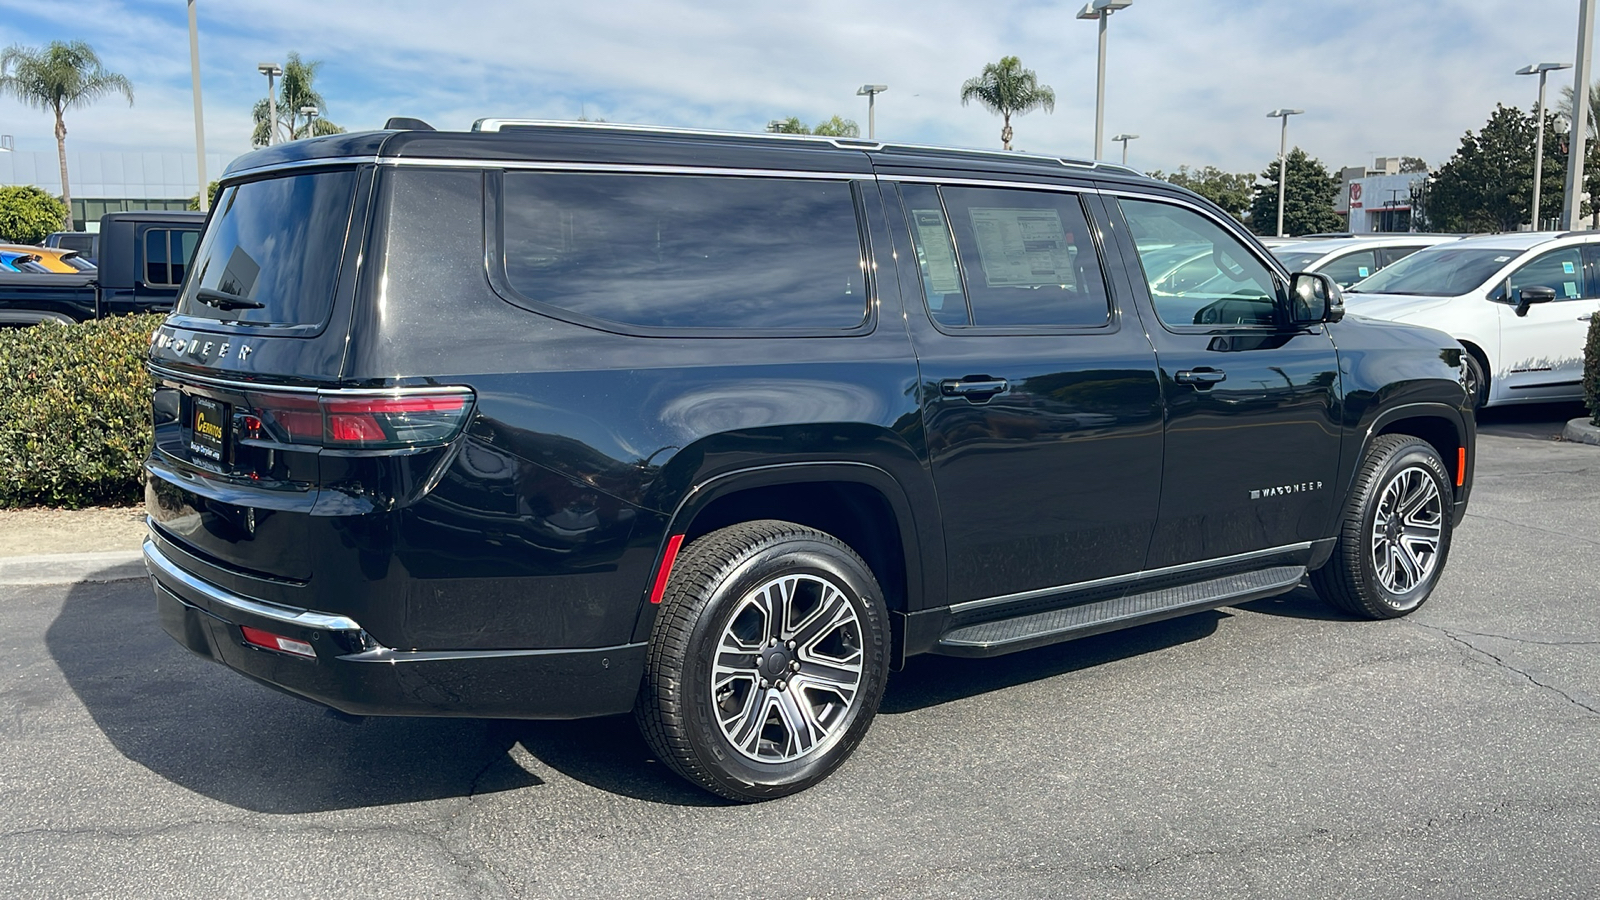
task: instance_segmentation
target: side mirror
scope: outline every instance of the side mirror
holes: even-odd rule
[[[1291,303],[1290,316],[1292,325],[1298,327],[1325,322],[1338,322],[1343,318],[1345,310],[1341,290],[1329,276],[1319,273],[1299,272],[1292,275],[1290,295]]]
[[[1518,317],[1525,317],[1531,304],[1536,304],[1553,302],[1556,298],[1554,289],[1546,286],[1528,286],[1517,289],[1514,311]]]

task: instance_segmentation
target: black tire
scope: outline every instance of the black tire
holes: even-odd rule
[[[806,789],[824,779],[852,753],[868,729],[882,697],[888,670],[887,614],[881,591],[869,567],[846,545],[827,534],[789,522],[762,519],[730,526],[700,537],[683,548],[674,567],[655,624],[635,714],[641,731],[660,759],[686,779],[724,798],[747,802],[776,798]],[[772,628],[771,604],[784,608],[784,619]],[[858,666],[854,690],[844,689]]]
[[[1425,603],[1447,561],[1451,534],[1450,509],[1453,499],[1450,474],[1436,450],[1423,440],[1407,435],[1386,435],[1375,439],[1358,469],[1332,555],[1324,566],[1310,574],[1313,587],[1326,602],[1348,613],[1374,619],[1393,618],[1409,614]],[[1389,514],[1397,504],[1408,507],[1399,518]],[[1429,534],[1436,535],[1429,551]]]
[[[1474,410],[1481,410],[1486,404],[1489,384],[1484,364],[1472,350],[1463,350],[1464,385]]]

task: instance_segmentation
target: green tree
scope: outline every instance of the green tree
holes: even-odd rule
[[[214,206],[216,196],[219,186],[219,181],[213,180],[207,185],[207,210]],[[198,194],[188,199],[187,208],[192,211],[198,211],[201,209]]]
[[[1019,58],[1015,56],[1005,56],[997,63],[986,64],[979,76],[966,80],[959,94],[963,106],[974,100],[990,111],[1003,117],[1001,136],[1004,150],[1012,149],[1013,130],[1010,119],[1014,115],[1020,116],[1036,108],[1053,113],[1055,94],[1049,86],[1039,84],[1035,71],[1022,68]]]
[[[1288,154],[1284,209],[1284,230],[1287,235],[1298,235],[1342,231],[1346,223],[1333,209],[1338,190],[1338,183],[1320,160],[1309,157],[1302,149],[1296,147]],[[1259,235],[1274,234],[1277,226],[1279,162],[1275,159],[1261,175],[1250,204],[1250,227]]]
[[[85,105],[113,93],[124,95],[131,106],[134,100],[131,82],[124,76],[105,70],[94,50],[87,43],[54,41],[41,49],[13,45],[0,52],[0,93],[12,95],[25,104],[54,113],[63,198],[68,210],[64,225],[68,231],[74,227],[70,212],[71,200],[65,144],[67,131],[64,121],[64,110]]]
[[[297,52],[289,52],[280,78],[276,109],[278,120],[271,132],[277,141],[292,140],[315,136],[344,133],[345,129],[325,118],[326,101],[314,86],[315,76],[322,65],[322,61],[304,61]],[[256,102],[253,110],[254,128],[252,136],[252,147],[263,147],[269,144],[269,119],[271,112],[269,101],[264,98]],[[319,111],[315,119],[302,115],[301,109],[313,106]]]
[[[824,136],[856,138],[861,134],[858,124],[853,120],[841,118],[838,114],[833,117],[816,125],[811,133]]]
[[[1428,187],[1426,216],[1430,228],[1446,231],[1477,232],[1514,230],[1530,221],[1535,137],[1533,114],[1499,104],[1479,133],[1466,132],[1457,151],[1439,170]],[[1564,189],[1566,161],[1562,153],[1546,153],[1542,176],[1541,216],[1548,217],[1558,211]],[[1556,116],[1547,116],[1545,138],[1547,150],[1563,142],[1555,127]]]
[[[1399,171],[1405,173],[1428,172],[1430,168],[1426,161],[1419,157],[1407,156],[1402,156]]]
[[[774,120],[768,123],[766,130],[770,133],[787,134],[811,134],[810,128],[802,120],[795,116],[790,116],[782,120]]]
[[[1213,202],[1240,221],[1244,221],[1251,204],[1253,188],[1256,176],[1252,173],[1229,173],[1209,165],[1199,169],[1192,169],[1184,164],[1170,174],[1158,170],[1148,173],[1151,177],[1169,182],[1191,190]]]
[[[49,234],[62,229],[64,223],[68,221],[68,208],[63,202],[37,187],[31,186],[0,187],[0,242],[28,244],[37,244]]]

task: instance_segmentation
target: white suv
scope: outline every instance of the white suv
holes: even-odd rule
[[[1600,306],[1600,232],[1533,232],[1470,237],[1424,249],[1353,285],[1346,293],[1346,305],[1351,314],[1424,325],[1448,332],[1466,347],[1463,379],[1478,406],[1580,399],[1588,322]]]
[[[1302,240],[1270,247],[1271,252],[1291,272],[1318,272],[1328,275],[1342,288],[1346,288],[1423,248],[1460,239],[1458,235],[1443,235],[1404,233],[1387,233],[1343,238],[1323,238]]]

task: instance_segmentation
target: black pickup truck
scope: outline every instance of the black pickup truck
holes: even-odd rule
[[[45,321],[78,322],[111,315],[170,310],[197,244],[205,218],[204,212],[114,212],[101,217],[99,271],[81,274],[0,273],[0,325],[30,325]]]

